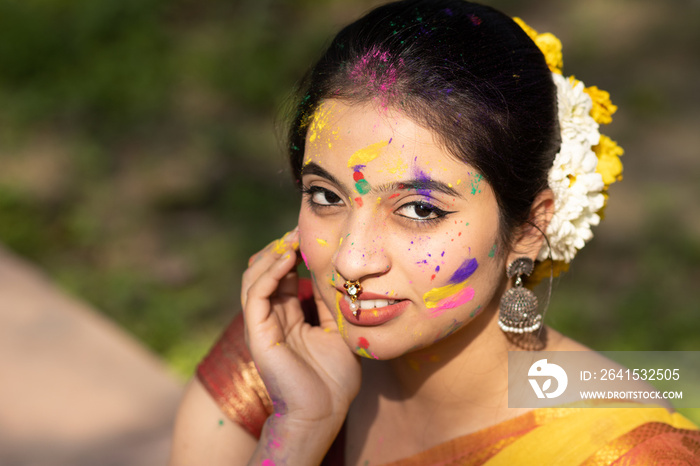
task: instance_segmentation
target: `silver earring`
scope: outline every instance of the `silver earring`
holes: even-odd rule
[[[498,324],[504,332],[517,333],[530,333],[540,328],[542,321],[542,316],[537,312],[538,300],[534,293],[523,285],[522,275],[529,276],[532,272],[534,268],[534,263],[530,258],[522,257],[513,261],[507,268],[507,276],[510,278],[516,276],[514,287],[506,291],[501,298]]]

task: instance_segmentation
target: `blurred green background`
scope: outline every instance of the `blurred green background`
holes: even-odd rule
[[[185,379],[238,308],[240,277],[250,255],[295,225],[298,200],[287,170],[278,124],[294,85],[335,30],[379,2],[366,0],[250,0],[197,2],[192,0],[0,0],[0,242],[43,268],[64,288],[84,299],[136,336]],[[555,33],[564,43],[564,72],[609,91],[620,108],[612,124],[602,130],[625,147],[625,181],[613,186],[606,219],[566,276],[556,281],[547,316],[550,325],[598,350],[700,350],[700,91],[700,2],[688,0],[661,2],[649,0],[531,1],[485,1],[537,29]]]

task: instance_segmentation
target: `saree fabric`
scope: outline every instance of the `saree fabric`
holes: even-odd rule
[[[657,406],[639,407],[639,405],[606,403],[605,408],[593,408],[573,405],[551,408],[535,409],[517,417],[441,444],[415,455],[390,463],[391,466],[456,465],[481,465],[550,464],[595,466],[606,465],[700,465],[700,432],[695,425],[681,415]],[[259,439],[265,419],[272,413],[272,404],[244,342],[242,315],[238,315],[229,326],[197,368],[197,377],[227,417],[238,424],[255,437]],[[342,465],[344,453],[344,428],[325,457],[323,464]],[[315,316],[310,282],[303,280],[300,284],[300,298],[306,315]]]

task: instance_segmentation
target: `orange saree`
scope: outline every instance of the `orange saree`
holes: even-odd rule
[[[391,463],[392,466],[455,465],[572,464],[595,465],[648,465],[667,464],[700,465],[700,431],[689,421],[677,413],[672,414],[660,407],[638,408],[612,404],[606,408],[561,407],[536,409],[523,415],[468,435],[453,439],[416,455]],[[254,436],[259,438],[264,421],[272,411],[272,405],[244,342],[242,316],[238,315],[198,367],[197,376],[224,413]],[[342,430],[322,464],[343,465],[344,437]],[[300,297],[307,314],[314,314],[310,282],[302,282]]]

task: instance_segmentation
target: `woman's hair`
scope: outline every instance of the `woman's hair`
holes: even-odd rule
[[[555,85],[542,53],[521,28],[509,17],[489,7],[458,0],[405,0],[381,6],[340,31],[320,59],[301,82],[296,110],[289,132],[289,155],[294,176],[299,182],[302,172],[306,135],[312,115],[325,99],[337,99],[350,103],[371,103],[400,110],[418,124],[434,132],[439,140],[454,157],[473,166],[493,188],[499,207],[501,240],[508,245],[515,229],[529,220],[531,207],[538,193],[548,186],[547,177],[560,144]]]

